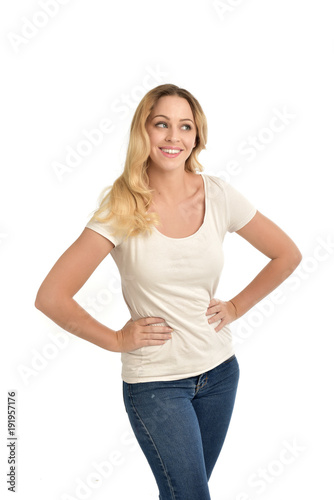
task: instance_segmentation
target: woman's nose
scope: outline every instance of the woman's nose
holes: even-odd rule
[[[173,129],[169,128],[171,129],[168,129],[166,135],[166,139],[172,141],[179,141],[179,137],[177,131]]]

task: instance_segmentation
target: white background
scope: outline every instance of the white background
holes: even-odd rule
[[[333,42],[332,1],[251,0],[218,2],[198,0],[140,1],[75,0],[58,2],[22,1],[1,3],[1,136],[2,142],[0,236],[1,278],[1,341],[1,494],[13,498],[7,490],[7,391],[17,390],[17,499],[54,500],[94,499],[158,499],[158,492],[153,475],[132,433],[122,401],[120,355],[107,351],[62,330],[33,306],[37,290],[54,263],[81,233],[96,205],[101,190],[119,176],[123,169],[130,124],[136,106],[147,91],[162,83],[173,83],[190,91],[200,101],[209,122],[209,141],[199,158],[206,173],[221,176],[242,192],[265,215],[275,221],[296,243],[305,257],[293,275],[272,294],[232,325],[241,372],[236,404],[226,441],[209,484],[213,500],[265,500],[330,498],[333,494],[331,457],[333,448],[332,287],[334,254],[333,205]],[[121,328],[130,317],[122,297],[117,267],[108,255],[76,296],[76,300],[113,329]],[[236,234],[227,234],[224,244],[225,264],[216,297],[227,301],[250,282],[268,260]],[[66,155],[106,118],[113,124],[112,130],[71,168],[57,176],[55,163],[66,165]],[[269,131],[276,113],[287,115],[279,131]],[[251,157],[243,147],[254,137],[260,146]],[[95,476],[103,461],[105,475]],[[239,169],[228,173],[233,160]]]

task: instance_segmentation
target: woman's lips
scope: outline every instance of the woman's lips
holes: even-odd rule
[[[162,153],[165,157],[174,158],[178,156],[179,156],[182,151],[181,149],[178,153],[170,154],[172,153],[168,153],[162,150],[162,148],[159,148]],[[163,148],[166,149],[168,148]],[[169,148],[172,149],[174,148]]]

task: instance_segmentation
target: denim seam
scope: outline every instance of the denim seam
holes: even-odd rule
[[[163,469],[165,475],[171,492],[173,496],[173,499],[175,500],[176,498],[174,494],[174,490],[170,480],[170,478],[164,464],[161,456],[152,437],[140,416],[134,404],[134,403],[131,391],[129,385],[128,389],[128,393],[130,398],[132,408],[136,416],[142,425],[146,432],[150,440],[154,447],[159,459]]]
[[[203,388],[206,384],[208,380],[208,376],[206,373],[206,377],[204,381],[201,386],[198,386],[198,383],[195,389],[195,395],[197,394],[199,390]]]

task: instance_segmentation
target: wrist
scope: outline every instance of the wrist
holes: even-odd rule
[[[120,347],[120,336],[121,330],[116,330],[118,331],[112,330],[110,328],[110,340],[108,343],[108,350],[112,352],[121,352]]]
[[[237,307],[234,301],[231,300],[227,301],[231,303],[235,313],[235,319],[238,319],[239,316]]]

